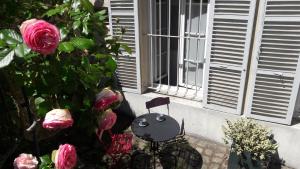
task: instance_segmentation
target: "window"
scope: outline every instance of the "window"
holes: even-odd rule
[[[151,67],[151,78],[152,87],[156,87],[161,92],[166,92],[169,94],[179,94],[181,90],[184,97],[190,92],[195,97],[202,90],[203,74],[203,70],[205,59],[205,52],[208,3],[207,0],[149,0],[149,33],[148,33],[150,44],[149,48]],[[174,90],[172,92],[172,86]]]

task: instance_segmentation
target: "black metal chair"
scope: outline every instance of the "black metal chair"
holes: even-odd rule
[[[149,113],[150,113],[150,109],[156,107],[160,106],[165,105],[167,106],[168,114],[169,116],[169,107],[170,101],[169,97],[159,97],[155,98],[147,102],[146,103],[146,108],[147,108]]]

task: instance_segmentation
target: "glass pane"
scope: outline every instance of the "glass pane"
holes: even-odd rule
[[[168,27],[169,29],[169,13],[170,15],[170,36],[179,36],[179,23],[178,25],[179,18],[179,0],[177,1],[171,0],[171,4],[169,4],[169,0],[156,0],[151,2],[153,3],[152,22],[153,34],[159,35],[163,35],[163,37],[157,36],[153,36],[153,44],[152,48],[153,56],[153,78],[155,83],[168,84],[170,80],[170,85],[177,85],[177,72],[178,44],[179,38],[173,37],[168,38],[169,34]],[[170,56],[170,66],[168,63],[168,53]],[[168,39],[170,39],[170,46],[168,46]],[[168,78],[168,68],[170,72],[170,76]],[[169,5],[171,5],[171,11],[169,11]]]
[[[203,64],[201,63],[197,63],[189,62],[189,65],[188,62],[185,62],[184,67],[184,75],[183,73],[184,79],[184,83],[193,86],[202,87],[203,77]],[[188,73],[186,75],[186,72],[188,69]]]
[[[205,38],[204,40],[206,30],[207,22],[207,4],[203,0],[202,6],[201,19],[200,16],[200,0],[192,0],[191,5],[191,13],[189,10],[190,0],[186,0],[186,10],[185,33],[185,37],[184,57],[183,66],[184,64],[183,75],[183,83],[190,85],[201,87],[203,78],[203,66],[205,51]],[[202,39],[199,39],[200,35]]]

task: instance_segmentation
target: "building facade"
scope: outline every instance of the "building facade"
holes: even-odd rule
[[[272,129],[279,144],[279,155],[291,166],[297,168],[300,164],[296,157],[300,155],[300,136],[300,126],[297,121],[300,113],[300,93],[299,89],[300,79],[300,0],[109,0],[109,20],[112,35],[117,36],[122,35],[122,41],[132,48],[131,54],[125,52],[117,59],[118,65],[118,77],[129,102],[138,115],[146,112],[143,103],[153,97],[164,95],[171,96],[172,100],[170,111],[177,120],[185,119],[186,128],[188,132],[204,136],[217,141],[222,142],[222,125],[226,119],[232,119],[244,116],[255,119]],[[121,30],[125,30],[125,34],[119,34]]]

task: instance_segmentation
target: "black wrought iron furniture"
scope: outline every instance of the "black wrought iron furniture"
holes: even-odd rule
[[[146,108],[147,108],[149,113],[150,113],[150,109],[156,107],[160,106],[165,105],[167,106],[168,114],[169,116],[169,107],[170,101],[169,97],[159,97],[155,98],[147,102],[146,103]]]
[[[148,109],[148,113],[151,113],[150,109],[156,107],[166,105],[167,107],[167,111],[169,116],[170,115],[169,110],[170,98],[168,97],[159,97],[155,98],[151,100],[146,102],[146,108]],[[185,135],[184,123],[184,119],[182,119],[181,125],[180,132],[176,137],[175,141],[179,139],[183,139],[183,138]]]
[[[151,151],[153,152],[154,160],[154,168],[155,166],[155,156],[158,151],[159,147],[159,142],[165,142],[173,139],[178,135],[180,131],[180,127],[178,122],[173,118],[167,115],[160,116],[162,115],[158,113],[148,113],[150,114],[145,114],[138,117],[134,120],[131,126],[132,132],[138,137],[151,143]]]

